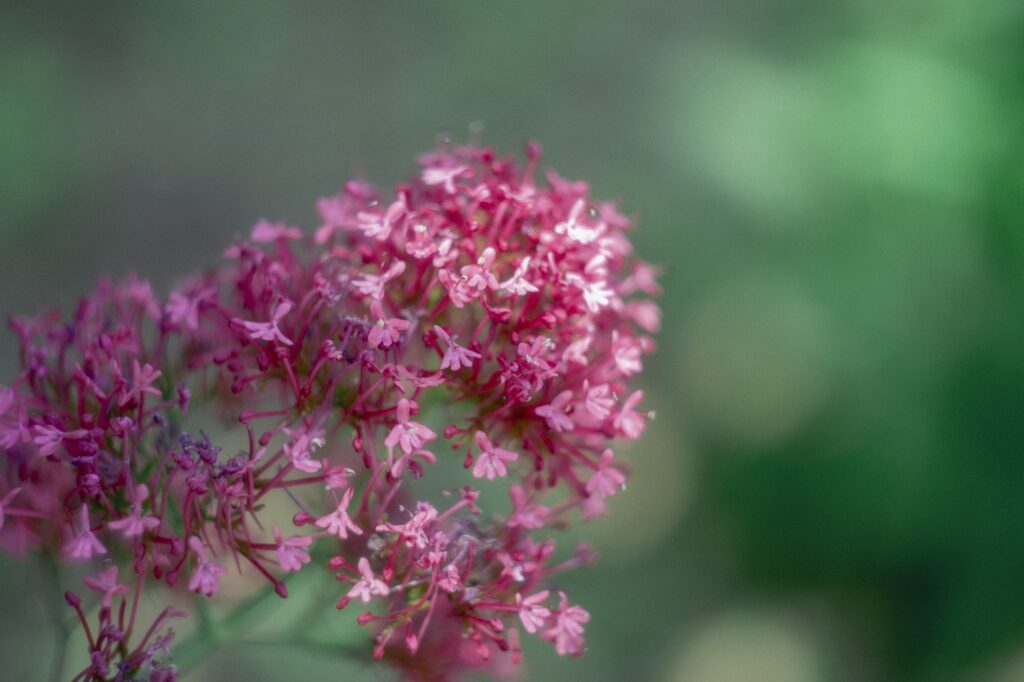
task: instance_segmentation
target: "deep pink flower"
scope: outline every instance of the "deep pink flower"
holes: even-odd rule
[[[370,305],[371,311],[377,321],[371,328],[368,338],[369,343],[371,347],[387,348],[399,341],[401,334],[411,326],[411,322],[398,318],[388,318],[379,301],[373,300]]]
[[[374,596],[387,596],[390,592],[388,585],[384,582],[376,578],[366,557],[360,557],[358,561],[358,568],[361,578],[352,586],[347,594],[347,598],[359,598],[365,603],[370,602]]]
[[[416,407],[416,403],[403,398],[397,404],[397,422],[384,441],[387,448],[394,448],[397,444],[406,455],[410,454],[415,450],[421,448],[423,444],[436,438],[436,434],[429,428],[416,422],[410,421],[410,415],[412,408]]]
[[[280,239],[289,240],[298,240],[302,238],[302,233],[301,229],[294,227],[290,227],[283,223],[272,223],[266,220],[260,220],[252,229],[250,237],[253,242],[262,243],[272,243]]]
[[[590,620],[590,614],[579,606],[568,606],[566,594],[560,592],[560,606],[557,612],[555,625],[541,634],[544,639],[554,641],[556,653],[563,656],[567,655],[578,656],[582,654],[584,645],[583,634],[584,629],[583,625]]]
[[[123,394],[118,402],[118,406],[123,407],[136,398],[142,399],[142,393],[147,393],[151,395],[161,396],[160,389],[153,386],[153,382],[160,378],[163,373],[154,369],[149,363],[139,366],[138,359],[132,360],[132,374],[131,387]]]
[[[547,624],[547,620],[551,615],[551,610],[543,605],[549,595],[549,591],[545,590],[523,598],[520,592],[515,595],[519,616],[525,630],[529,633],[535,633],[539,628],[543,628]]]
[[[52,454],[58,449],[65,439],[70,440],[80,440],[89,436],[88,431],[82,429],[66,432],[49,425],[38,425],[33,428],[35,433],[34,442],[39,448],[39,453],[44,456]]]
[[[596,240],[604,230],[604,224],[599,222],[593,225],[587,225],[581,220],[584,216],[586,202],[581,198],[576,201],[570,211],[566,220],[556,225],[554,229],[557,234],[563,234],[572,240],[584,244],[588,244]]]
[[[106,554],[107,550],[94,535],[90,526],[88,508],[84,504],[79,507],[79,516],[78,527],[73,536],[64,546],[64,553],[72,559],[81,560],[89,559],[95,554]]]
[[[349,485],[348,479],[354,475],[355,471],[348,467],[344,467],[332,466],[329,460],[326,457],[321,460],[324,470],[324,484],[327,489],[335,490],[344,488]]]
[[[106,569],[96,576],[87,576],[84,580],[85,584],[90,588],[102,594],[101,605],[106,608],[111,607],[113,597],[120,594],[126,594],[130,592],[129,586],[117,583],[118,569],[116,565],[110,564]]]
[[[549,510],[543,505],[529,503],[526,493],[522,487],[517,485],[511,485],[509,489],[509,495],[513,505],[513,511],[508,520],[508,526],[513,527],[521,527],[527,529],[535,529],[543,527],[545,518]]]
[[[425,184],[433,186],[438,185],[442,186],[445,192],[453,195],[456,191],[455,181],[470,172],[469,167],[462,165],[455,165],[448,167],[433,167],[427,168],[422,171],[422,179]]]
[[[292,346],[292,341],[282,333],[278,326],[282,319],[291,311],[293,304],[286,298],[275,305],[270,322],[258,322],[238,320],[247,331],[252,339],[278,342],[286,346]]]
[[[211,596],[219,590],[220,584],[220,578],[228,572],[226,568],[210,561],[207,556],[205,548],[198,537],[193,536],[189,538],[189,548],[196,557],[197,563],[192,573],[188,587],[189,590],[207,596]]]
[[[201,306],[213,296],[213,292],[206,287],[197,291],[195,290],[188,294],[177,292],[171,292],[166,308],[166,312],[171,323],[177,325],[183,324],[187,329],[195,331],[199,326],[199,314]]]
[[[359,279],[353,280],[352,285],[356,290],[379,301],[384,297],[384,289],[387,283],[399,276],[405,271],[406,265],[405,261],[397,260],[386,271],[379,275],[368,273],[361,274]]]
[[[640,342],[636,339],[632,337],[625,337],[613,332],[612,353],[616,365],[621,372],[627,376],[640,372],[642,369],[642,359],[643,349]]]
[[[282,449],[294,467],[302,472],[313,473],[319,471],[323,464],[311,457],[324,443],[322,429],[304,430],[294,430],[286,428],[283,431],[294,439],[284,444]]]
[[[537,407],[534,411],[537,415],[544,418],[549,428],[555,431],[570,431],[574,428],[574,424],[572,420],[566,413],[566,408],[572,399],[573,394],[571,390],[567,390],[562,392],[549,404]]]
[[[313,542],[313,538],[309,536],[292,536],[286,539],[282,536],[279,526],[273,526],[273,533],[277,546],[278,563],[285,571],[298,571],[311,560],[307,549]]]
[[[447,593],[456,593],[461,591],[464,587],[461,575],[457,566],[453,564],[449,564],[443,568],[438,579],[438,586]]]
[[[497,476],[504,477],[507,473],[506,463],[514,461],[519,457],[518,453],[493,446],[487,434],[478,430],[475,435],[475,442],[481,451],[477,457],[472,474],[478,478],[485,476],[492,481]]]
[[[595,386],[585,386],[585,390],[584,407],[595,419],[602,420],[609,416],[615,404],[615,400],[611,394],[611,388],[606,384]]]
[[[458,345],[442,326],[435,326],[435,331],[438,335],[446,344],[446,349],[444,353],[440,367],[441,370],[449,369],[452,371],[457,371],[463,367],[472,367],[473,359],[481,358],[480,354]]]
[[[624,403],[620,412],[613,420],[613,425],[615,429],[629,439],[637,439],[642,433],[646,426],[646,422],[644,416],[634,411],[635,406],[643,399],[643,391],[637,390],[628,397]]]
[[[530,293],[534,293],[539,291],[538,287],[530,281],[527,275],[531,259],[528,255],[520,262],[512,276],[507,280],[500,283],[499,289],[507,291],[511,294],[517,296],[523,296]]]
[[[107,523],[109,528],[120,531],[129,539],[142,535],[148,531],[152,531],[160,526],[160,520],[151,515],[142,516],[142,506],[149,494],[148,487],[144,484],[136,484],[135,495],[132,508],[132,513],[120,519]]]
[[[600,458],[598,468],[593,474],[586,485],[586,491],[592,495],[603,497],[610,497],[620,490],[625,484],[625,475],[612,465],[615,456],[611,449],[605,449]]]
[[[354,492],[353,488],[348,488],[334,511],[316,521],[316,526],[326,530],[329,534],[336,535],[341,539],[347,539],[350,532],[356,535],[362,535],[363,531],[354,523],[348,514],[347,509],[352,499]]]
[[[429,544],[428,532],[432,525],[438,518],[437,508],[427,502],[421,500],[417,505],[416,511],[412,514],[410,519],[405,524],[397,524],[387,523],[378,525],[376,529],[379,532],[391,532],[396,533],[404,540],[405,544],[424,550]]]
[[[362,211],[357,214],[358,225],[367,237],[382,241],[387,240],[395,226],[401,221],[407,210],[404,200],[400,198],[388,206],[384,213],[377,209],[370,211]]]

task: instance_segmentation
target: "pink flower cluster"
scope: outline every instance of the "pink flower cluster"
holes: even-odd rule
[[[193,278],[163,301],[143,281],[105,282],[66,320],[55,314],[13,320],[23,368],[9,388],[0,387],[0,449],[4,454],[0,498],[0,541],[7,550],[47,552],[68,561],[125,560],[125,585],[111,562],[86,584],[101,597],[98,629],[91,627],[77,594],[67,594],[88,633],[90,664],[76,679],[113,679],[147,670],[156,679],[174,679],[174,670],[160,653],[170,639],[162,624],[170,610],[139,637],[135,611],[144,588],[159,581],[210,598],[233,571],[257,571],[285,598],[287,574],[324,566],[340,580],[337,608],[366,607],[357,621],[373,629],[373,654],[400,666],[413,679],[439,679],[472,668],[519,663],[521,631],[549,641],[560,655],[581,655],[588,612],[549,590],[553,576],[592,559],[585,546],[560,557],[548,531],[605,513],[607,500],[624,488],[625,470],[609,446],[614,439],[637,439],[647,425],[640,392],[631,387],[660,323],[654,270],[634,257],[627,235],[632,223],[611,204],[592,200],[586,183],[568,181],[552,172],[538,180],[539,148],[531,143],[524,168],[486,148],[444,146],[420,158],[421,173],[389,196],[358,180],[317,204],[322,223],[310,237],[297,227],[264,221],[226,250],[224,267]],[[233,454],[184,429],[192,400],[245,431],[248,446]],[[419,499],[416,480],[435,468],[464,479],[446,500]],[[286,495],[297,508],[289,530],[260,522],[265,496]]]

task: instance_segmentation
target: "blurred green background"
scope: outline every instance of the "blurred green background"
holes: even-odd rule
[[[580,661],[557,660],[546,643],[529,648],[528,680],[646,680],[700,682],[855,680],[1024,680],[1024,146],[1024,5],[1018,0],[752,0],[481,2],[111,2],[2,3],[0,26],[0,316],[71,302],[103,273],[139,272],[166,289],[178,274],[216,263],[225,243],[263,216],[315,226],[313,202],[357,174],[389,187],[413,172],[412,159],[444,129],[460,140],[479,121],[484,141],[508,152],[539,138],[549,164],[641,217],[636,249],[665,268],[664,328],[644,381],[659,418],[630,454],[636,477],[606,519],[574,533],[592,538],[602,562],[565,578],[566,589],[592,612],[588,654]],[[45,669],[50,637],[33,567],[5,557],[0,564],[0,651],[7,679],[40,679]],[[269,646],[226,649],[186,680],[254,680],[301,679],[390,679],[382,668]],[[0,342],[2,376],[14,372],[14,344],[7,333]]]

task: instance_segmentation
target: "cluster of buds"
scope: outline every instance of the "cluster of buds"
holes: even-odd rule
[[[103,282],[67,320],[56,314],[14,319],[22,370],[7,388],[0,386],[0,545],[105,567],[85,584],[100,595],[99,628],[91,628],[77,594],[66,593],[86,629],[90,663],[75,679],[175,678],[167,657],[169,608],[145,632],[134,623],[141,593],[158,582],[212,598],[232,571],[260,574],[285,598],[287,575],[323,563],[341,582],[336,607],[363,607],[357,621],[372,630],[373,655],[399,665],[411,679],[444,679],[463,670],[518,664],[521,631],[550,641],[559,655],[581,655],[589,613],[552,588],[552,577],[593,558],[585,545],[560,556],[549,532],[605,513],[607,499],[622,490],[626,473],[609,444],[641,436],[650,415],[639,410],[644,395],[630,387],[660,323],[654,270],[633,255],[627,235],[632,223],[610,203],[593,201],[586,183],[538,175],[539,147],[528,144],[524,168],[486,148],[444,145],[420,158],[420,175],[388,196],[358,180],[317,204],[322,223],[311,235],[287,224],[263,221],[225,251],[225,266],[192,278],[162,301],[143,281]],[[204,434],[184,428],[190,408],[212,412],[247,436],[247,447],[225,453]],[[441,499],[421,500],[416,490],[432,468],[463,479]],[[296,510],[287,529],[260,521],[269,495],[283,495]]]

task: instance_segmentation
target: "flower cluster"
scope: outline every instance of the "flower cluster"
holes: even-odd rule
[[[551,590],[551,577],[592,559],[585,546],[560,557],[546,531],[604,514],[607,500],[623,488],[626,471],[609,446],[615,439],[637,439],[646,426],[642,392],[630,388],[660,323],[654,270],[634,257],[627,235],[632,223],[611,204],[590,199],[588,185],[549,173],[538,179],[539,148],[531,143],[524,168],[486,148],[444,146],[420,158],[420,175],[388,196],[358,180],[317,204],[322,224],[310,235],[288,224],[263,221],[226,250],[224,267],[192,278],[162,301],[145,281],[105,282],[66,320],[55,314],[15,319],[22,371],[0,394],[0,543],[10,551],[34,550],[70,561],[103,560],[105,567],[86,584],[100,595],[100,628],[94,633],[75,593],[66,595],[88,632],[90,664],[76,679],[122,679],[127,674],[173,680],[174,668],[165,661],[168,609],[139,637],[135,615],[143,587],[160,582],[211,598],[233,571],[258,572],[285,598],[287,574],[323,565],[341,581],[336,608],[365,607],[357,621],[373,630],[373,656],[391,661],[415,679],[438,679],[472,667],[496,667],[520,660],[520,631],[550,641],[560,655],[582,654],[588,612]],[[246,433],[248,446],[225,453],[204,434],[184,428],[194,399],[196,409],[210,410]],[[444,500],[419,499],[416,481],[435,468],[463,478]],[[260,522],[266,495],[287,495],[296,510],[289,529]],[[130,566],[122,585],[113,559]]]

